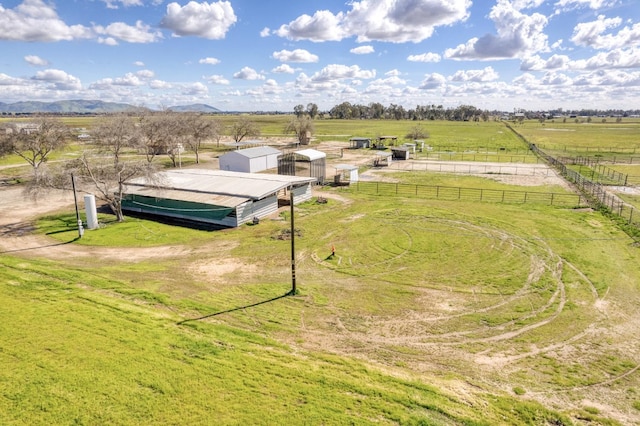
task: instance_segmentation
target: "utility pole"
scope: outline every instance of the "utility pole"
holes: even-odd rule
[[[295,237],[294,214],[294,195],[293,186],[289,187],[290,195],[290,211],[291,217],[290,221],[291,227],[291,272],[292,284],[291,295],[295,295],[297,290],[296,287],[296,273],[295,250]]]
[[[76,216],[78,228],[78,238],[82,238],[84,231],[83,224],[82,226],[82,221],[80,218],[77,197],[75,185],[75,178],[72,172],[71,177],[71,179],[74,198]]]

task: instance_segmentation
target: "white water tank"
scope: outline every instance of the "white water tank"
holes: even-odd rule
[[[93,194],[89,194],[84,196],[85,209],[87,221],[87,225],[86,228],[91,229],[97,229],[98,227],[97,209],[96,208],[95,196]]]

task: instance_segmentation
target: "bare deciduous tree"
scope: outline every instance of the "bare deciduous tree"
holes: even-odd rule
[[[127,183],[136,177],[145,176],[150,179],[154,180],[155,167],[151,162],[144,160],[132,160],[124,155],[134,153],[137,148],[137,128],[133,118],[122,114],[101,118],[93,133],[95,143],[98,148],[97,152],[92,153],[86,152],[79,158],[70,162],[66,165],[65,175],[74,174],[83,186],[94,188],[97,192],[94,196],[108,205],[116,217],[118,221],[123,221],[122,202]]]
[[[68,127],[57,119],[46,117],[39,117],[32,122],[21,126],[16,123],[8,124],[0,134],[0,153],[12,153],[24,159],[33,169],[33,180],[28,184],[31,189],[38,188],[45,185],[48,175],[43,165],[47,162],[51,153],[55,150],[60,149],[67,145],[70,133]]]
[[[308,117],[309,116],[304,115],[291,119],[284,128],[284,132],[288,134],[293,133],[297,138],[300,143],[304,144],[308,144],[310,136],[314,129],[314,125],[313,120]]]
[[[230,132],[232,137],[236,143],[242,141],[246,137],[256,137],[260,135],[260,131],[256,124],[249,120],[249,118],[242,116],[235,122],[230,126]]]
[[[217,120],[206,117],[200,114],[188,113],[181,116],[184,130],[184,145],[194,152],[196,159],[196,164],[199,164],[199,153],[203,143],[207,140],[212,138],[217,140],[219,145],[219,140],[222,128],[221,123]]]
[[[172,115],[170,111],[155,112],[151,111],[146,111],[140,115],[136,128],[137,139],[136,139],[139,149],[145,154],[148,163],[153,163],[155,156],[166,153],[169,148],[169,130],[171,126],[169,122]]]
[[[425,139],[429,138],[429,133],[419,124],[417,125],[412,127],[408,133],[405,136],[406,139],[414,140]]]

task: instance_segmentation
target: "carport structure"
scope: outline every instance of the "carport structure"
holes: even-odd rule
[[[392,152],[384,151],[376,151],[374,154],[374,165],[375,167],[385,165],[389,166],[392,162],[392,158],[393,156]]]
[[[282,175],[297,176],[307,176],[315,178],[317,184],[323,184],[326,177],[326,153],[312,149],[306,149],[285,154],[279,157],[278,162],[278,174]]]
[[[346,184],[357,183],[359,179],[359,170],[358,166],[349,164],[335,164],[336,174],[334,177],[334,184]]]
[[[351,148],[353,149],[368,148],[371,146],[371,138],[363,137],[353,137],[349,139],[350,147]]]
[[[128,183],[122,203],[123,210],[133,212],[142,213],[161,218],[171,218],[189,222],[198,222],[221,227],[236,227],[242,224],[262,218],[276,212],[279,206],[279,197],[289,200],[288,191],[293,191],[294,205],[311,199],[311,183],[316,182],[314,178],[287,176],[271,174],[260,174],[198,169],[182,169],[157,173],[155,181],[151,182],[144,178],[138,178]]]

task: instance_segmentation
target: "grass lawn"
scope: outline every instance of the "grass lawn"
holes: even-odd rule
[[[289,241],[280,238],[288,227],[288,210],[280,220],[263,220],[260,224],[222,232],[196,231],[136,219],[120,224],[103,219],[105,226],[70,244],[74,249],[95,254],[48,260],[27,253],[2,257],[0,303],[9,307],[2,326],[0,422],[9,423],[202,423],[214,417],[218,423],[281,423],[570,424],[572,420],[590,418],[593,424],[616,424],[607,413],[625,411],[639,416],[637,364],[628,348],[636,329],[625,319],[640,299],[639,254],[626,236],[596,212],[536,205],[504,205],[374,197],[327,190],[328,204],[306,203],[296,208],[298,296],[281,297],[290,290]],[[75,238],[72,212],[40,220],[40,231],[63,241]],[[611,408],[602,413],[584,400]],[[176,254],[169,256],[162,247],[172,247]],[[160,250],[145,257],[140,250]]]

